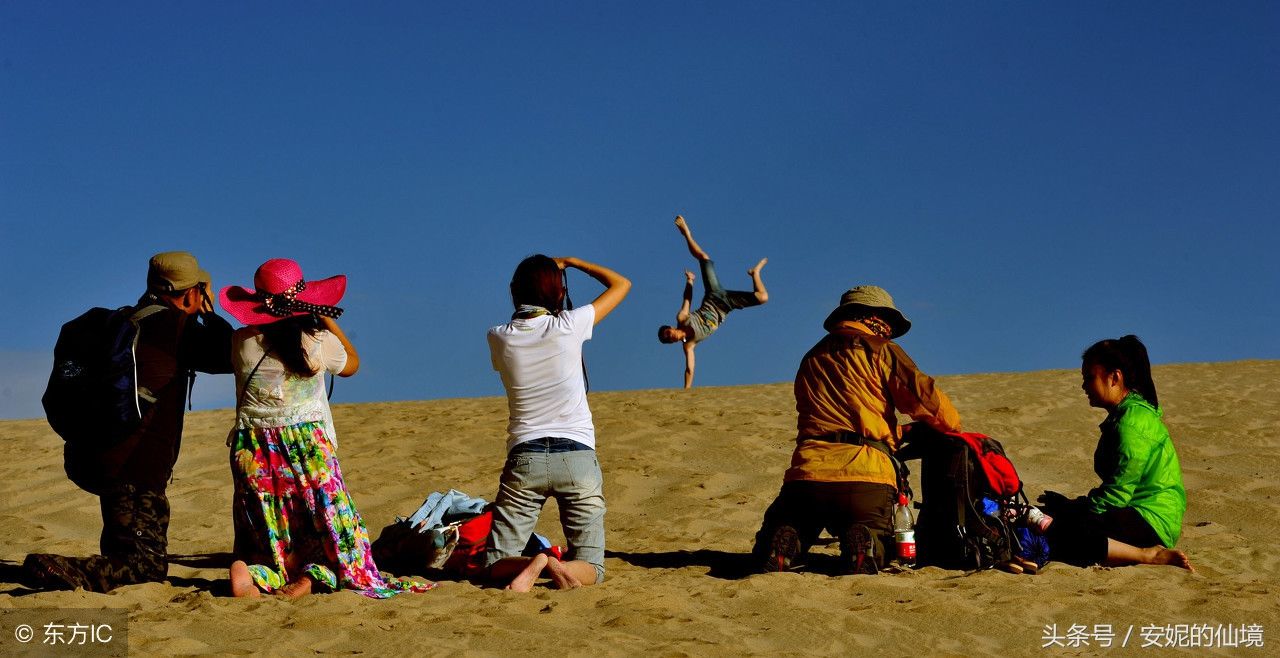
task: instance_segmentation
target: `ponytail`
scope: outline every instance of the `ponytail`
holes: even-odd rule
[[[1127,335],[1117,339],[1108,339],[1100,341],[1089,347],[1081,356],[1085,365],[1098,365],[1108,371],[1118,370],[1122,373],[1126,386],[1137,393],[1154,406],[1159,406],[1156,388],[1152,377],[1148,354],[1144,345],[1136,335]]]

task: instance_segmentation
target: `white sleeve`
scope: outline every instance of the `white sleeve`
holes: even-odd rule
[[[494,371],[501,371],[500,365],[498,357],[498,352],[501,348],[501,342],[496,334],[494,329],[490,329],[486,335],[491,357],[491,364]]]
[[[583,341],[591,340],[593,333],[593,329],[595,322],[595,310],[592,304],[577,308],[569,312],[571,319],[573,333]]]
[[[347,354],[341,342],[336,335],[328,331],[323,331],[321,338],[321,354],[323,366],[327,371],[336,375],[344,368],[347,361]]]

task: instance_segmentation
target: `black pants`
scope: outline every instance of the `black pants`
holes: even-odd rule
[[[1081,504],[1074,502],[1047,511],[1055,518],[1047,533],[1051,559],[1081,566],[1085,566],[1102,563],[1107,557],[1108,538],[1139,547],[1146,547],[1162,545],[1160,538],[1142,516],[1133,508],[1112,509],[1102,514],[1096,514],[1087,510]]]
[[[784,484],[778,496],[765,512],[762,527],[756,536],[754,554],[763,555],[767,553],[775,531],[782,525],[792,526],[799,535],[803,552],[810,548],[824,529],[834,537],[838,537],[855,523],[865,525],[883,546],[892,545],[892,515],[896,488],[889,485],[859,482],[827,482],[791,481]]]
[[[160,581],[167,576],[167,529],[170,517],[170,508],[164,491],[141,490],[132,485],[119,485],[106,490],[100,497],[103,527],[100,543],[101,554],[82,558],[75,558],[49,554],[29,554],[24,563],[24,584],[40,589],[83,589],[96,592],[107,592],[121,585]]]

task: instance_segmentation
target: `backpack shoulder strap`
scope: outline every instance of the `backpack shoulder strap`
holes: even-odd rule
[[[129,317],[130,321],[136,324],[147,317],[159,312],[164,311],[167,307],[156,304],[152,304],[136,309]]]

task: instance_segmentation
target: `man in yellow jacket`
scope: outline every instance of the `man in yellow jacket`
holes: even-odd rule
[[[824,528],[840,542],[842,572],[876,573],[885,563],[883,546],[891,545],[893,508],[899,481],[894,458],[900,436],[896,413],[902,413],[942,431],[959,431],[961,419],[949,399],[892,339],[902,336],[911,326],[885,290],[876,286],[859,286],[844,292],[839,305],[823,323],[828,334],[803,357],[794,384],[798,421],[797,443],[779,495],[766,512],[753,552],[764,571],[784,571],[813,544]]]

